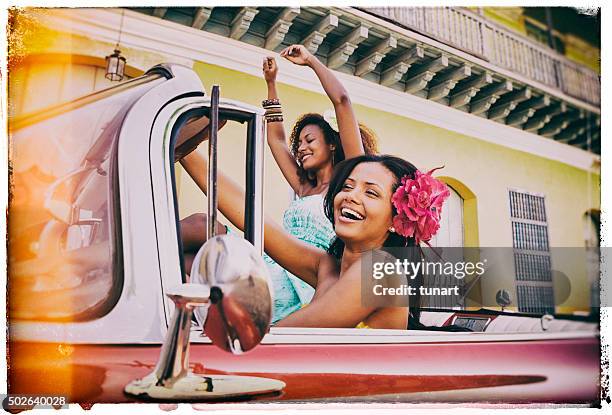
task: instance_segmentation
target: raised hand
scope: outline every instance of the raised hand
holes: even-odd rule
[[[295,64],[300,65],[305,65],[310,66],[315,58],[308,50],[307,48],[302,45],[292,45],[282,50],[280,55]]]
[[[276,81],[276,77],[278,72],[278,67],[274,57],[266,57],[263,61],[262,68],[265,81],[269,83]]]

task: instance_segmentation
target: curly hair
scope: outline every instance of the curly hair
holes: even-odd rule
[[[345,156],[341,143],[340,137],[338,132],[334,130],[321,114],[315,113],[305,113],[299,117],[292,129],[289,139],[290,149],[293,156],[297,161],[298,150],[300,145],[299,135],[305,126],[310,125],[316,125],[322,130],[326,144],[335,146],[334,159],[334,165],[344,160]],[[359,122],[359,128],[365,154],[370,155],[378,154],[378,140],[376,135],[370,128]],[[316,187],[316,180],[311,173],[304,169],[298,161],[298,174],[301,183],[308,183]]]

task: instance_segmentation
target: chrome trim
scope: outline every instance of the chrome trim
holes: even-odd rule
[[[195,307],[209,305],[210,288],[206,286],[197,284],[184,284],[170,291],[167,295],[174,303],[174,311],[165,340],[163,344],[159,359],[153,372],[157,380],[156,385],[170,387],[178,380],[186,375],[189,370],[189,340],[193,311]]]
[[[9,119],[9,129],[13,131],[28,127],[32,125],[63,114],[79,108],[112,95],[117,94],[150,82],[154,82],[162,77],[158,75],[154,74],[150,74],[135,78],[115,86],[103,89],[75,99],[70,101],[58,103],[44,108]]]
[[[264,175],[264,143],[266,135],[265,123],[262,117],[255,117],[253,123],[254,134],[253,155],[253,161],[254,188],[255,200],[253,201],[252,224],[253,227],[252,242],[260,256],[264,254],[264,204],[263,195],[264,191],[263,187]]]
[[[166,64],[158,64],[145,72],[146,75],[151,74],[157,74],[162,76],[166,78],[166,79],[170,79],[174,77],[172,69],[170,65]]]
[[[246,376],[236,376],[193,373],[189,367],[190,330],[194,308],[201,306],[208,307],[212,289],[202,284],[184,284],[171,291],[168,295],[176,305],[171,324],[161,350],[160,357],[153,371],[142,378],[135,379],[127,384],[124,389],[125,393],[138,399],[171,401],[200,400],[245,397],[279,391],[286,386],[284,382],[274,379]],[[249,243],[232,236],[223,235],[217,238],[228,238],[238,240],[250,249],[254,249]],[[258,258],[262,267],[263,260]],[[235,341],[242,342],[239,337]],[[268,328],[265,323],[263,329]]]
[[[207,177],[208,182],[207,185],[208,193],[207,197],[208,207],[208,226],[206,239],[209,240],[216,236],[218,200],[217,183],[218,146],[217,144],[219,124],[219,95],[220,93],[218,85],[212,85],[209,121],[210,119],[208,147],[208,155],[209,159]]]
[[[442,343],[506,342],[529,341],[542,341],[599,338],[599,331],[543,332],[514,333],[460,332],[449,332],[381,329],[333,328],[307,328],[271,327],[270,331],[262,340],[261,345],[288,344],[395,344]],[[209,344],[212,342],[206,336],[202,336],[202,332],[200,328],[191,330],[190,339],[192,343]]]
[[[159,273],[161,281],[161,298],[166,316],[171,316],[174,310],[172,303],[168,301],[164,295],[171,288],[182,283],[180,259],[177,246],[178,236],[176,226],[176,216],[173,191],[172,172],[167,166],[173,166],[170,151],[170,143],[173,127],[180,115],[184,113],[183,107],[194,100],[201,100],[203,97],[190,97],[177,100],[167,105],[157,114],[157,118],[151,130],[151,139],[147,147],[151,178],[156,178],[151,181],[151,196],[153,200],[153,212],[151,216],[154,222],[157,238],[155,242],[157,246],[156,258],[158,258],[160,268]]]

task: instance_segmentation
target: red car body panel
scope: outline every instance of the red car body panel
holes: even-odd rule
[[[519,403],[593,403],[599,399],[599,344],[596,337],[583,339],[532,341],[395,344],[320,344],[304,345],[282,344],[263,344],[254,350],[241,356],[231,355],[209,344],[192,344],[190,360],[192,370],[197,373],[235,374],[260,376],[282,380],[287,384],[282,394],[258,398],[267,401],[356,401],[421,402],[425,401]],[[138,401],[123,394],[123,387],[133,379],[145,376],[152,371],[159,356],[160,346],[101,346],[16,343],[10,345],[9,393],[26,393],[67,395],[70,401],[79,403],[130,402]]]

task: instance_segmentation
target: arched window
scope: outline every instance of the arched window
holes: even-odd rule
[[[449,185],[450,195],[445,204],[442,211],[442,216],[439,229],[437,233],[430,242],[431,246],[443,248],[456,247],[460,248],[464,246],[464,200],[457,191]],[[422,305],[426,307],[439,309],[460,308],[465,308],[465,302],[461,295],[446,295],[442,296],[436,295],[429,296],[422,298]],[[438,275],[424,275],[424,287],[434,287],[451,288],[457,286],[463,289],[463,280],[455,278],[454,276]],[[441,259],[444,261],[463,261],[463,251],[458,249],[452,250],[445,249]],[[436,261],[438,260],[433,253],[427,254],[428,250],[425,248],[426,256],[432,256],[428,260]]]
[[[464,223],[463,218],[464,202],[462,197],[449,185],[450,195],[446,202],[442,212],[442,218],[440,224],[440,228],[437,233],[430,242],[432,246],[445,247],[464,247]]]

